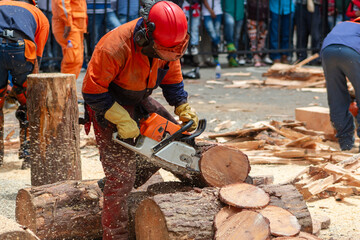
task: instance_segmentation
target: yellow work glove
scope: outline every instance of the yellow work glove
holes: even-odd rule
[[[104,116],[107,120],[116,125],[119,137],[124,139],[133,138],[137,137],[140,133],[137,123],[132,119],[127,111],[120,105],[116,102],[115,102],[112,107],[108,110],[106,112]]]
[[[183,123],[187,123],[188,121],[193,120],[194,122],[192,126],[188,129],[188,131],[192,131],[196,129],[198,125],[199,120],[196,114],[191,108],[188,103],[185,103],[175,108],[175,114],[179,116],[179,118]]]

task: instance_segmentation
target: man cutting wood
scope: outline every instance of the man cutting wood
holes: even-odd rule
[[[140,134],[138,122],[144,108],[147,112],[155,112],[172,121],[176,122],[174,118],[156,101],[150,97],[153,90],[159,86],[162,88],[164,97],[170,105],[175,107],[175,112],[183,122],[194,121],[190,131],[195,129],[198,123],[198,118],[187,102],[187,93],[184,88],[179,58],[184,54],[188,44],[187,21],[184,13],[178,5],[168,1],[144,1],[142,9],[140,13],[142,17],[121,26],[106,34],[97,45],[89,63],[82,90],[84,99],[87,105],[90,120],[93,124],[100,153],[100,159],[102,163],[106,178],[104,189],[104,206],[102,214],[103,239],[128,239],[128,213],[126,199],[134,184],[136,167],[135,153],[116,143],[112,139],[112,134],[117,131],[119,136],[131,142]]]

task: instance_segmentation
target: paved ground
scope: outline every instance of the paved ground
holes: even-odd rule
[[[215,68],[204,68],[200,70],[201,80],[185,80],[185,87],[189,94],[189,103],[197,110],[199,117],[207,119],[207,132],[213,132],[218,124],[226,120],[231,120],[234,124],[221,131],[229,131],[241,128],[243,124],[272,119],[276,120],[295,119],[295,108],[316,105],[327,107],[326,93],[303,92],[299,90],[277,89],[263,86],[246,89],[231,89],[223,88],[223,84],[213,84],[208,80],[214,80]],[[323,213],[332,217],[333,223],[330,230],[323,232],[321,236],[324,239],[360,239],[359,217],[356,211],[360,203],[360,198],[352,198],[340,205],[331,199],[317,203],[309,203],[310,212]],[[30,186],[30,170],[20,170],[21,161],[17,158],[16,150],[6,150],[5,164],[0,170],[0,208],[1,214],[14,219],[15,199],[18,190],[25,187]],[[88,179],[101,178],[103,174],[98,157],[97,149],[93,146],[81,150],[83,178]],[[297,174],[303,168],[291,165],[283,166],[257,165],[252,167],[252,175],[266,174],[273,174],[276,182],[281,182]],[[263,79],[261,75],[266,71],[268,67],[255,68],[250,66],[231,68],[226,68],[226,59],[222,58],[222,72],[251,72],[251,77],[233,77],[223,78],[219,81],[228,85],[233,80]],[[17,124],[13,111],[6,114],[5,119],[5,136],[15,129],[15,133],[11,139],[15,141],[18,136]],[[155,90],[153,96],[162,103],[172,112],[173,108],[167,106],[159,90]],[[81,85],[84,74],[83,72],[77,81],[77,90],[80,98]],[[85,137],[82,130],[81,137]],[[80,106],[80,112],[84,109]]]

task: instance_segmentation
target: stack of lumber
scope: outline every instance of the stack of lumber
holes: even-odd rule
[[[304,67],[303,66],[312,60],[318,58],[318,53],[312,56],[297,64],[292,65],[277,63],[271,66],[266,73],[263,74],[264,77],[267,77],[264,83],[266,85],[279,87],[294,88],[324,87],[325,87],[325,81],[324,74],[322,68],[318,68]]]
[[[222,133],[210,134],[208,137],[215,140],[220,143],[240,150],[247,155],[251,164],[297,164],[301,165],[318,164],[329,162],[337,163],[353,155],[339,151],[331,146],[336,144],[328,140],[333,140],[333,136],[321,131],[310,130],[304,127],[304,123],[290,120],[288,121],[272,121],[268,122],[264,121],[249,125],[242,129],[234,131]]]
[[[360,195],[360,154],[357,154],[349,158],[336,164],[330,163],[321,164],[316,166],[310,166],[296,177],[292,181],[300,192],[301,192],[306,200],[324,198],[331,196],[334,196],[336,200],[341,200],[346,197],[352,195]]]

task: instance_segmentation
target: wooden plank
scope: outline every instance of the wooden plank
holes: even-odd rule
[[[296,108],[295,111],[295,116],[296,120],[304,122],[306,124],[306,128],[309,129],[317,131],[322,131],[327,134],[334,134],[334,129],[330,121],[329,110],[328,108],[316,106],[311,106],[313,107],[308,107]]]
[[[238,149],[247,150],[255,150],[263,148],[266,142],[265,140],[259,140],[255,141],[248,141],[232,143],[225,143],[225,145],[233,147]]]

